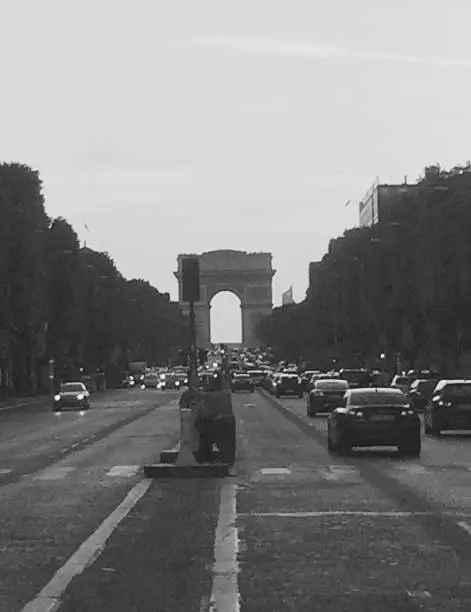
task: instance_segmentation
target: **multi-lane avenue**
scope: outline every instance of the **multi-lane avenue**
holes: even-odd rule
[[[161,449],[172,447],[178,437],[177,392],[122,390],[96,394],[91,412],[53,415],[50,405],[39,404],[0,415],[0,611],[87,611],[220,612],[327,611],[419,611],[462,612],[471,610],[471,437],[467,434],[449,434],[437,439],[424,437],[421,459],[406,459],[389,450],[355,450],[347,457],[330,456],[326,448],[326,417],[307,418],[304,399],[275,399],[262,392],[233,394],[238,433],[237,460],[231,476],[225,479],[177,480],[145,480],[141,466],[157,460]]]

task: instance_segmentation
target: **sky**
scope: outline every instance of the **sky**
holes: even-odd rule
[[[276,273],[273,284],[275,305],[281,304],[281,293],[293,284],[295,301],[303,300],[308,285],[308,262],[322,259],[330,240],[358,224],[358,203],[377,177],[383,182],[414,182],[428,164],[451,167],[470,159],[471,59],[471,3],[464,0],[310,0],[17,0],[0,0],[0,55],[2,59],[0,109],[0,161],[28,163],[42,175],[48,215],[65,217],[91,248],[109,252],[124,276],[144,278],[177,300],[177,284],[173,274],[178,254],[223,249],[272,252]]]

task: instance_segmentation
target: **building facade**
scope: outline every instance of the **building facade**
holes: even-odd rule
[[[418,186],[414,184],[380,184],[379,181],[375,181],[359,204],[359,223],[360,227],[370,227],[379,223],[389,223],[392,219],[392,213],[394,208],[402,199],[405,196],[415,192]]]

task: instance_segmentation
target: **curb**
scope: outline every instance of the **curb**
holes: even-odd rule
[[[160,464],[174,464],[177,460],[180,448],[180,441],[178,441],[175,446],[171,449],[166,449],[160,453]],[[219,450],[216,445],[213,445],[212,453],[214,458],[216,462],[221,462],[221,458],[220,455]]]

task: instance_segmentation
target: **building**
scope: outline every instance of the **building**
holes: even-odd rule
[[[318,280],[319,270],[321,263],[321,261],[309,262],[309,281],[308,288],[305,296],[309,299],[313,297],[316,288],[318,284]]]
[[[294,304],[295,302],[293,296],[293,288],[291,285],[288,290],[282,293],[282,305]]]
[[[402,184],[380,184],[378,179],[370,188],[359,205],[359,223],[360,227],[366,227],[385,222],[388,223],[391,219],[391,213],[394,207],[401,201],[404,196],[415,192],[417,188],[417,184],[408,184],[405,182]]]

